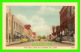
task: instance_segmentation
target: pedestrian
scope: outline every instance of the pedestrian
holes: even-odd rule
[[[62,36],[64,36],[64,32],[65,33],[63,29],[62,34]]]
[[[62,43],[62,31],[60,31],[60,39]]]

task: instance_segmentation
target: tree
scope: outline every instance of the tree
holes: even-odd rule
[[[41,36],[37,36],[37,37],[41,39]]]
[[[40,38],[44,39],[47,38],[45,36],[45,35]]]

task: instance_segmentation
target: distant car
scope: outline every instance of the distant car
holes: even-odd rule
[[[20,41],[20,43],[24,42],[28,42],[29,41],[25,38],[22,38]]]
[[[30,38],[27,39],[29,43],[31,40]]]
[[[56,40],[56,36],[52,36],[51,39],[51,41],[55,41]]]

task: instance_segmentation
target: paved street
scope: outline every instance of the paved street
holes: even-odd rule
[[[25,46],[34,46],[31,44],[36,43],[52,43],[52,46],[62,46],[60,47],[65,46],[63,47],[68,46],[66,47],[71,46],[75,46],[73,44],[67,43],[61,43],[53,41],[48,41],[40,40],[42,41],[38,41],[26,42],[17,44],[11,45],[9,46],[22,46],[20,47]]]

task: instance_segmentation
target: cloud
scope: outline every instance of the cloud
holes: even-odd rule
[[[43,15],[46,14],[51,14],[60,10],[52,7],[44,6],[43,6],[41,7],[40,8],[37,12],[37,14]]]
[[[36,32],[37,35],[46,35],[51,34],[51,28],[48,26],[43,18],[44,17],[42,17],[35,15],[34,15],[31,20],[33,23],[32,24],[36,26],[32,27],[32,29],[35,33]]]
[[[32,24],[37,26],[38,25],[42,25],[46,23],[44,19],[42,17],[35,15],[33,16],[31,16],[33,17],[29,20],[32,21]]]
[[[27,24],[38,25],[41,24],[39,25],[44,24],[45,24],[45,22],[43,18],[36,15],[32,16],[29,20],[26,16],[19,14],[15,16],[25,24]]]
[[[17,18],[25,24],[29,21],[26,16],[19,14],[15,16],[17,17]]]
[[[32,31],[36,32],[37,35],[46,35],[51,34],[51,29],[48,25],[47,26],[45,21],[42,17],[35,15],[33,16],[29,19],[27,19],[27,17],[23,15],[19,15],[21,14],[17,15],[17,18],[23,22],[25,24],[30,24],[31,26]]]
[[[52,33],[50,32],[52,32],[50,27],[47,25],[39,25],[34,27],[33,26],[33,31],[37,32],[37,35],[48,35]]]

